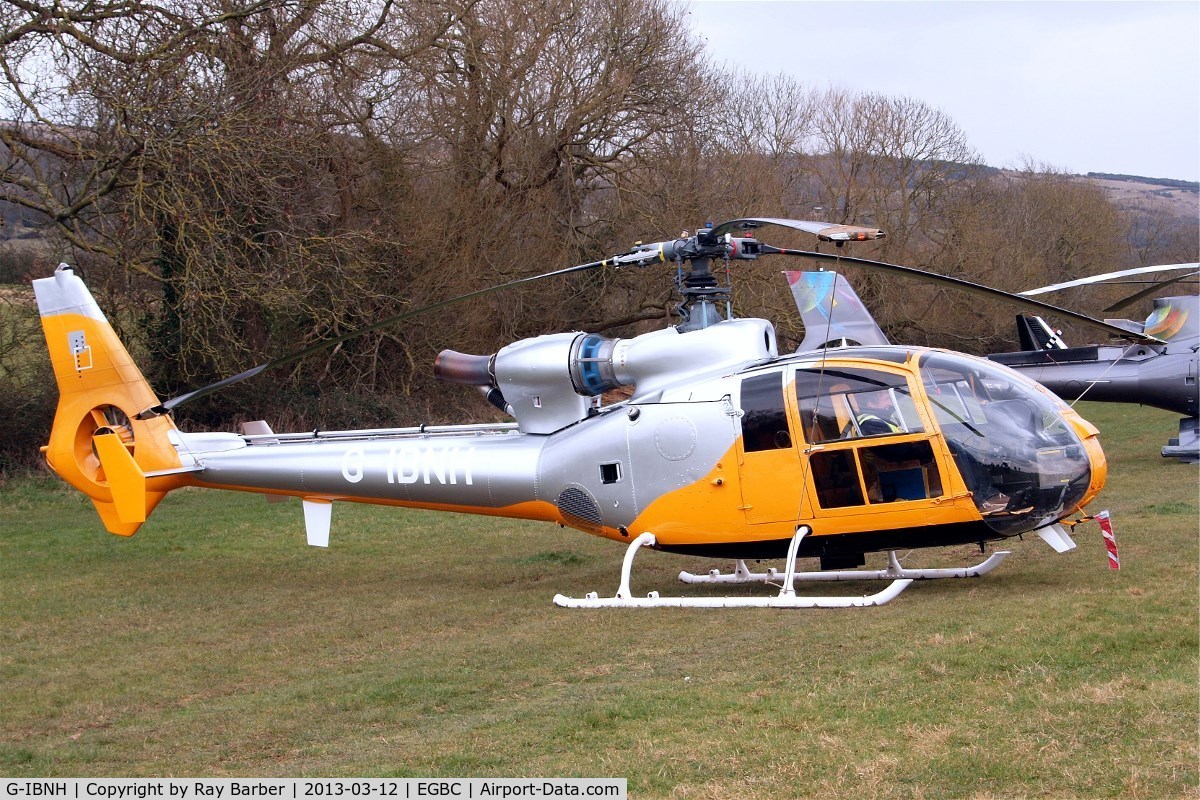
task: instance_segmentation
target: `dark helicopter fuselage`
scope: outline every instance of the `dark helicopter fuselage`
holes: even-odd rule
[[[1162,455],[1192,461],[1200,457],[1199,419],[1200,415],[1200,295],[1156,298],[1154,311],[1144,324],[1126,322],[1133,330],[1164,339],[1164,344],[1097,345],[1078,347],[1053,346],[991,355],[990,359],[1014,369],[1037,381],[1067,401],[1087,400],[1147,405],[1181,414],[1179,436],[1163,448]],[[1033,345],[1023,334],[1023,343]]]

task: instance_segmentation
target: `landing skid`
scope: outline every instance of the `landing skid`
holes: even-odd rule
[[[688,583],[742,584],[780,582],[779,595],[762,597],[663,597],[654,591],[644,598],[634,598],[630,590],[630,574],[634,557],[641,547],[654,545],[656,540],[652,533],[643,533],[629,545],[623,561],[621,583],[614,597],[601,598],[594,591],[581,599],[556,595],[554,601],[557,606],[572,608],[646,608],[669,607],[698,608],[841,608],[879,606],[895,598],[915,580],[949,578],[977,577],[991,571],[1009,555],[1010,551],[998,551],[976,566],[956,569],[906,569],[900,565],[894,551],[889,553],[889,566],[883,570],[857,570],[834,572],[795,572],[795,563],[800,543],[811,530],[806,526],[800,526],[790,544],[784,572],[771,569],[763,573],[752,573],[742,560],[738,561],[733,574],[723,574],[717,569],[704,576],[682,572],[679,579]],[[794,587],[794,581],[875,580],[892,580],[887,588],[875,594],[863,596],[797,596]]]
[[[1011,551],[997,551],[979,564],[964,568],[944,568],[910,569],[901,566],[894,551],[888,551],[889,567],[881,570],[837,570],[793,573],[793,580],[804,581],[832,581],[906,579],[919,580],[949,578],[979,577],[991,571],[1004,561]],[[773,583],[787,579],[785,574],[772,567],[765,572],[751,572],[743,560],[737,560],[734,573],[723,573],[715,568],[705,575],[698,575],[684,571],[678,576],[682,582],[694,584],[726,584]]]

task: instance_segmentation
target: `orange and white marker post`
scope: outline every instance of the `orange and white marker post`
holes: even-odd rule
[[[1107,550],[1109,562],[1109,566],[1111,570],[1120,570],[1120,563],[1116,539],[1111,520],[1109,511],[1105,510],[1096,514],[1095,517],[1100,527],[1105,543]]]

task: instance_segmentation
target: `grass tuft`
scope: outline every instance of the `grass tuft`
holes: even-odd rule
[[[1195,517],[1200,511],[1197,504],[1191,502],[1177,501],[1169,501],[1151,505],[1144,508],[1144,513],[1148,514],[1169,515],[1187,515]]]
[[[577,553],[570,551],[556,550],[554,551],[544,551],[521,559],[519,563],[527,565],[542,566],[574,566],[584,563],[583,557]]]

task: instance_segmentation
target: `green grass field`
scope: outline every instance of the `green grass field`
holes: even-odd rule
[[[1085,404],[1084,413],[1104,430],[1111,480],[1097,508],[1112,508],[1124,569],[1110,573],[1096,525],[1077,528],[1078,550],[1059,556],[1035,537],[1012,542],[1013,557],[985,579],[917,583],[887,607],[857,610],[562,610],[550,604],[553,594],[613,593],[623,551],[618,545],[552,526],[343,504],[335,508],[331,549],[307,548],[298,503],[270,504],[259,496],[186,490],[169,497],[137,536],[127,541],[104,533],[88,502],[51,479],[19,479],[0,488],[0,776],[625,776],[635,798],[1196,798],[1199,725],[1198,468],[1164,461],[1157,455],[1176,417],[1149,409]],[[679,569],[706,569],[709,562],[643,551],[635,566],[634,591],[688,592],[673,579]],[[915,552],[906,564],[967,564],[976,555],[963,549]]]

